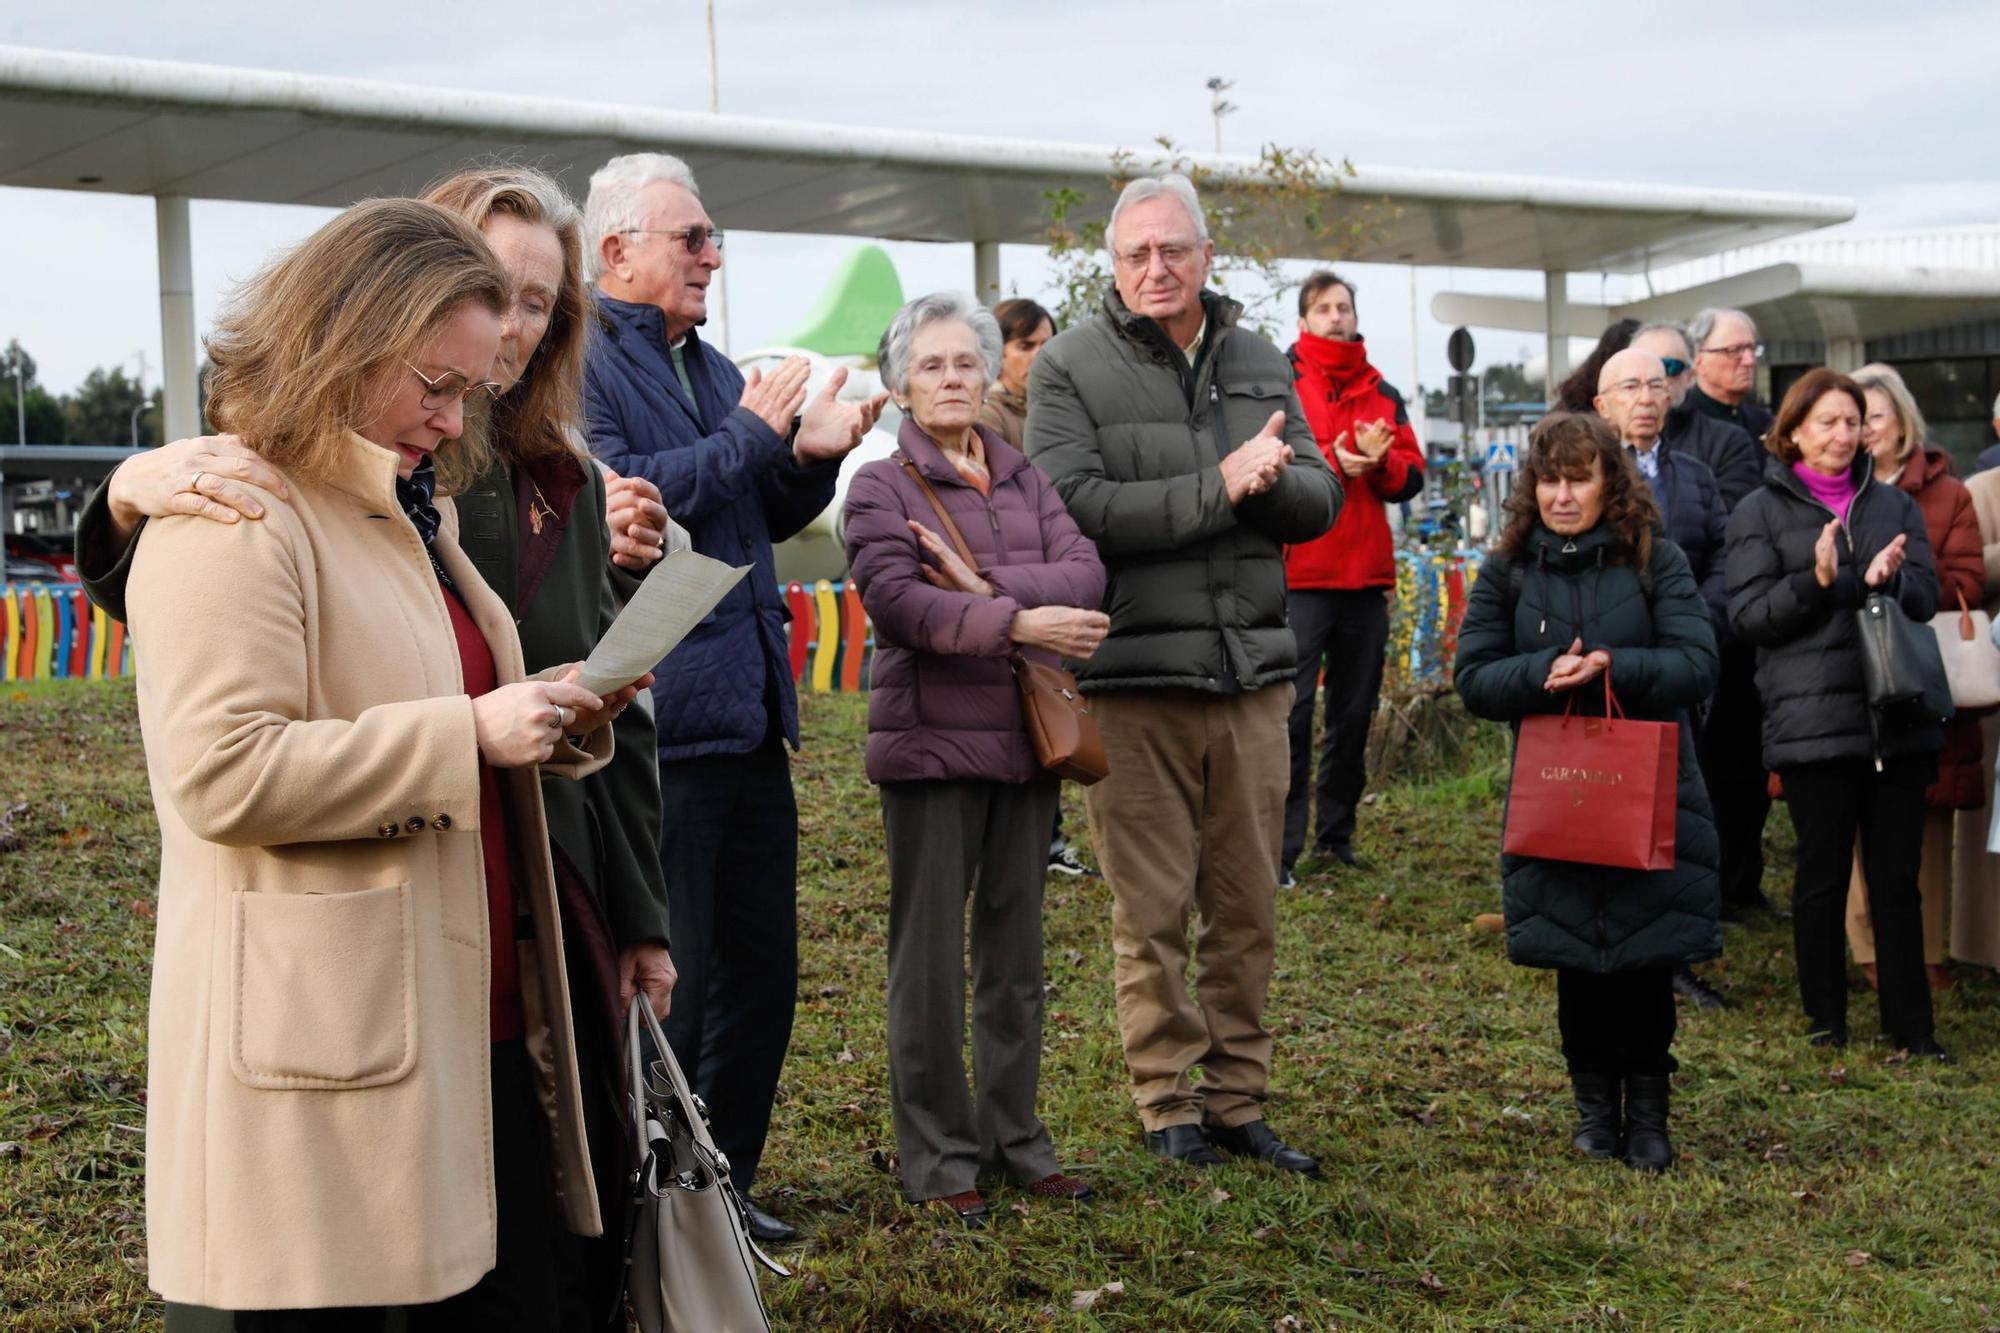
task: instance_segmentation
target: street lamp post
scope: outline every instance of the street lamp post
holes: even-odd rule
[[[1239,108],[1225,99],[1224,94],[1235,85],[1233,81],[1216,76],[1206,80],[1206,87],[1211,91],[1211,112],[1214,123],[1214,149],[1219,155],[1222,150],[1222,119]]]

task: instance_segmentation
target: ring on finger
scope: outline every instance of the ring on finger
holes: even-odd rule
[[[192,474],[189,485],[187,489],[192,493],[201,494],[200,482],[202,476],[207,475],[204,471],[198,470]]]

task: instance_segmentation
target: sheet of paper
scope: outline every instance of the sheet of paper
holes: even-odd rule
[[[752,567],[733,567],[690,550],[674,551],[656,564],[584,664],[579,684],[600,695],[621,688],[654,668],[717,604]]]

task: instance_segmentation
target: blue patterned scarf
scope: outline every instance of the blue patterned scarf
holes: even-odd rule
[[[417,466],[409,479],[398,477],[395,486],[397,497],[405,513],[423,542],[433,568],[442,585],[456,596],[457,590],[435,553],[434,544],[442,520],[434,502],[436,480],[433,459],[427,455]]]

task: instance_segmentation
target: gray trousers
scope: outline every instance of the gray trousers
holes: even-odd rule
[[[1053,779],[1015,785],[974,779],[883,783],[880,790],[887,839],[890,891],[887,1036],[892,1111],[905,1194],[917,1201],[971,1191],[980,1171],[1003,1171],[1024,1184],[1056,1172],[1057,1162],[1048,1132],[1035,1113],[1043,1019],[1042,907],[1048,834],[1059,794]],[[973,1090],[968,1091],[963,1060],[966,975],[966,905],[971,898]]]

